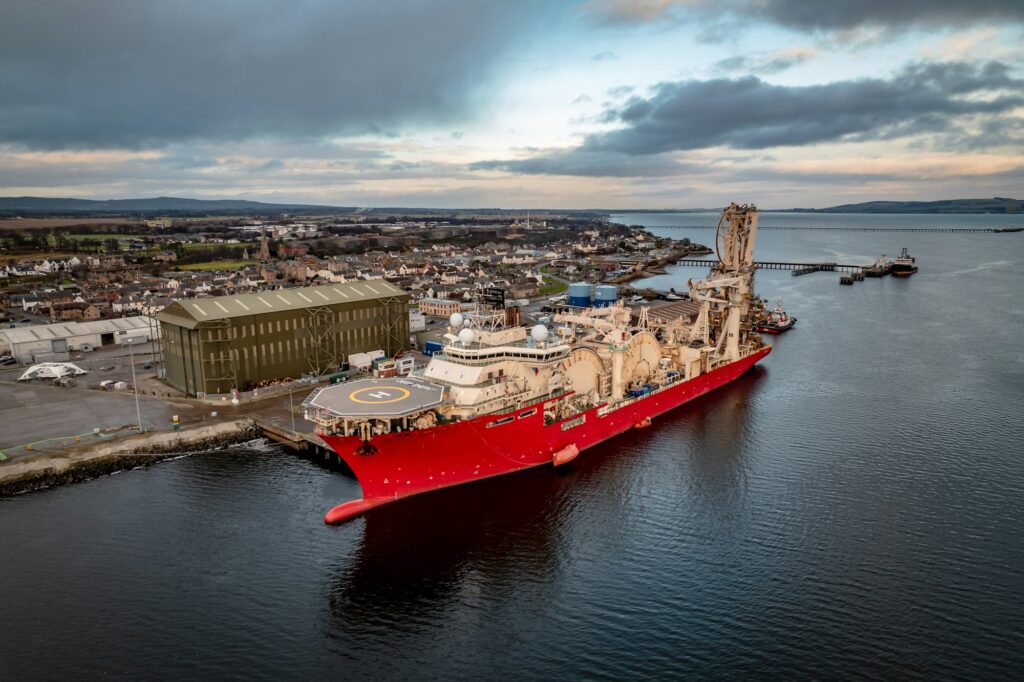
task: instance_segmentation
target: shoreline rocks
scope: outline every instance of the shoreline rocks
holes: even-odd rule
[[[239,419],[211,424],[206,424],[171,432],[153,432],[141,434],[113,442],[99,443],[68,452],[42,454],[36,457],[0,466],[0,496],[14,495],[92,479],[120,471],[148,465],[185,454],[218,448],[243,442],[259,437],[260,431],[252,419]]]

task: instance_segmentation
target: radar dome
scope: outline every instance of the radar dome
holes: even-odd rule
[[[463,318],[460,313],[456,312],[451,315],[449,319],[450,325],[456,328],[461,327],[463,322]]]
[[[474,339],[475,335],[472,329],[464,328],[459,332],[458,336],[460,341],[465,345],[471,343]]]
[[[548,333],[547,329],[544,325],[538,324],[531,329],[531,336],[535,342],[542,342],[547,339]]]

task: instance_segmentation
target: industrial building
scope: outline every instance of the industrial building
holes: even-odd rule
[[[389,357],[409,347],[409,294],[383,280],[266,291],[254,294],[178,300],[156,315],[161,326],[163,363],[166,382],[190,395],[228,393],[235,389],[244,390],[264,382],[309,374],[322,375],[338,371],[349,354],[382,349]]]
[[[37,362],[66,360],[70,351],[89,351],[104,347],[129,343],[143,343],[159,337],[159,326],[152,318],[144,316],[80,322],[67,322],[44,325],[33,325],[0,330],[0,354],[8,352],[23,365]]]

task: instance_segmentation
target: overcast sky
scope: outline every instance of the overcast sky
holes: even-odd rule
[[[0,23],[0,194],[116,198],[164,195],[367,206],[633,208],[714,207],[733,200],[754,202],[765,208],[818,207],[864,200],[1024,196],[1024,0],[590,0],[584,1],[358,0],[7,0]]]

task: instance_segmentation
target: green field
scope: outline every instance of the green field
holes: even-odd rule
[[[556,294],[560,294],[564,292],[568,289],[568,284],[552,276],[544,275],[544,279],[545,285],[539,289],[540,296],[550,296]]]
[[[177,270],[198,271],[231,270],[236,270],[251,264],[251,261],[241,260],[222,260],[218,261],[210,261],[190,264],[177,266]]]

